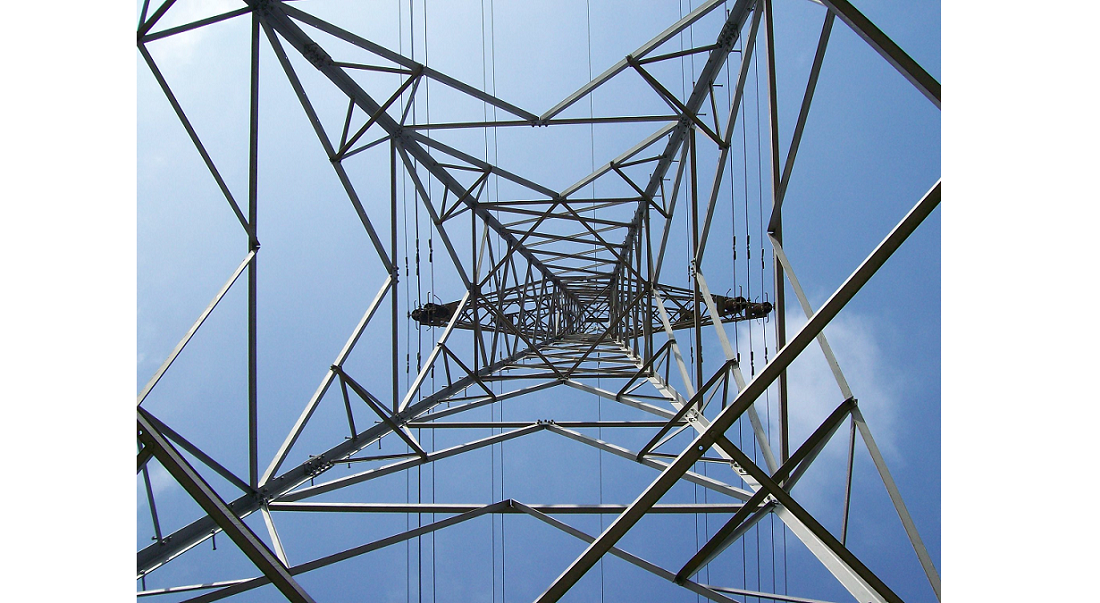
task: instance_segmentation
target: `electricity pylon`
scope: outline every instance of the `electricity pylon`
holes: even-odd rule
[[[558,601],[609,555],[708,599],[807,601],[779,591],[752,590],[729,579],[703,581],[701,571],[766,522],[775,520],[857,601],[901,601],[846,545],[856,433],[863,441],[932,590],[939,597],[939,576],[823,330],[938,205],[941,185],[936,181],[819,309],[812,307],[783,248],[783,202],[836,17],[856,33],[938,108],[940,84],[846,0],[822,0],[824,21],[785,161],[780,160],[772,4],[769,0],[706,1],[539,115],[475,86],[313,14],[305,3],[253,0],[231,11],[172,26],[159,25],[178,3],[170,1],[141,8],[137,48],[245,236],[245,256],[138,396],[138,470],[155,529],[154,541],[138,551],[138,579],[169,563],[186,565],[195,546],[224,532],[255,567],[258,575],[142,590],[143,595],[187,593],[207,602],[272,584],[291,601],[311,601],[302,576],[389,547],[417,542],[417,560],[406,569],[421,576],[438,565],[434,538],[426,561],[423,538],[492,515],[493,595],[499,577],[496,516],[523,514],[587,543],[583,551],[538,589],[540,603]],[[324,153],[366,240],[372,291],[358,320],[328,366],[301,367],[322,377],[266,466],[261,456],[259,332],[280,324],[261,324],[259,306],[261,175],[261,56],[266,53],[319,142],[296,152]],[[243,284],[246,292],[247,399],[234,404],[247,419],[247,476],[153,413],[154,389],[220,303]],[[152,53],[158,42],[231,22],[250,25],[249,134],[245,190],[233,190]],[[549,457],[569,440],[655,471],[629,493],[629,505],[519,499],[504,493],[503,445],[538,438]],[[504,131],[558,129],[594,136],[595,129],[645,134],[597,165],[593,143],[591,171],[564,187],[545,185],[488,148]],[[416,521],[397,533],[305,558],[288,545],[290,528],[277,532],[275,518],[316,514],[396,514]],[[806,438],[792,440],[786,375],[792,362],[812,346],[822,350],[841,394],[837,405]],[[835,535],[791,493],[838,431],[849,436],[842,530]],[[630,552],[621,540],[630,533],[663,537],[639,522],[653,514],[707,515],[715,525],[678,564],[664,567]],[[736,233],[719,223],[727,216],[764,225],[757,296],[731,292],[744,284],[705,254],[736,247]],[[763,212],[739,214],[732,180],[735,132],[764,134]],[[436,500],[436,464],[473,458],[470,468],[501,472],[489,502]],[[148,473],[154,458],[202,509],[162,532]],[[363,488],[378,479],[415,474],[417,501],[391,502]],[[738,332],[757,332],[774,345],[766,361],[746,372]],[[757,124],[745,124],[743,101],[753,71],[765,73]],[[723,503],[661,503],[663,496],[682,483],[703,489]],[[607,515],[609,522],[590,534],[556,517],[567,514]],[[785,312],[789,293],[807,316],[804,327],[788,334]],[[451,104],[472,108],[467,117],[430,119],[430,110]],[[595,115],[592,98],[610,90],[612,113]],[[503,408],[525,400],[538,407],[506,421]],[[325,423],[305,442],[323,412],[335,409],[345,426]],[[669,275],[665,258],[688,268],[688,283]],[[759,410],[764,395],[776,398],[774,418]],[[431,471],[431,502],[423,502],[424,471]],[[632,86],[645,98],[624,97],[615,86]],[[342,106],[341,120],[332,120],[332,99]],[[472,453],[490,449],[494,466]],[[431,269],[426,300],[420,274]],[[523,558],[523,545],[500,553]]]

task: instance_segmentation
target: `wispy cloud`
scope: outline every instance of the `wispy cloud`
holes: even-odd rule
[[[824,330],[830,346],[883,454],[888,458],[897,458],[895,431],[904,376],[903,368],[889,365],[884,356],[885,325],[877,324],[872,317],[847,311],[838,316]],[[791,451],[796,450],[805,440],[845,398],[816,340],[794,362],[788,370],[788,390]],[[847,452],[848,426],[846,421],[836,432],[811,469],[802,480],[800,491],[832,491],[843,485]],[[736,343],[742,358],[741,367],[747,380],[752,379],[753,363],[757,372],[765,365],[762,327],[767,334],[768,360],[775,356],[774,325],[752,321],[752,325],[743,322]],[[755,405],[764,423],[770,422],[769,437],[773,451],[778,455],[778,425],[777,390],[775,384]],[[787,310],[787,333],[790,338],[807,323],[800,306],[790,306]],[[750,360],[749,327],[753,332],[752,339],[756,357]],[[862,442],[857,444],[857,455],[866,455]]]
[[[900,368],[888,365],[883,359],[882,346],[882,328],[869,316],[845,312],[832,321],[825,329],[825,334],[841,369],[870,427],[879,446],[887,456],[896,451],[894,433],[902,374]],[[788,384],[792,437],[800,441],[810,434],[820,423],[843,399],[841,392],[820,348],[815,341],[792,365]],[[807,322],[800,307],[789,307],[787,313],[789,334],[794,334]],[[842,451],[842,447],[831,450],[835,454]]]

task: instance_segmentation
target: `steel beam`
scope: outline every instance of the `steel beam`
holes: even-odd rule
[[[270,511],[295,512],[343,513],[445,514],[460,514],[480,509],[485,505],[473,504],[435,503],[324,503],[275,502],[269,505]],[[543,513],[555,515],[619,514],[627,508],[626,504],[530,504],[529,507]],[[742,508],[743,504],[701,503],[699,504],[675,504],[655,505],[651,512],[662,514],[694,514],[698,513],[719,514],[734,514]],[[513,507],[502,507],[490,512],[497,514],[514,514],[523,512]]]
[[[254,255],[248,271],[247,320],[247,347],[248,363],[247,376],[248,400],[247,406],[248,428],[248,449],[249,485],[255,489],[259,484],[258,435],[258,314],[257,310],[258,284],[258,258]],[[257,12],[253,12],[251,21],[249,131],[248,198],[248,251],[258,254],[259,246],[257,225],[258,207],[258,165],[259,143],[258,136],[259,104],[259,69],[260,23]]]
[[[827,601],[781,594],[771,593],[705,584],[701,585],[718,592],[740,595],[761,599],[793,603],[832,603]]]

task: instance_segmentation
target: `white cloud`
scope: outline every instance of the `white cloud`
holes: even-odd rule
[[[889,365],[884,354],[885,325],[876,324],[872,317],[847,311],[840,314],[824,330],[830,346],[879,447],[887,458],[896,458],[896,426],[903,383],[902,368]],[[844,399],[844,397],[816,340],[797,358],[788,370],[790,449],[792,454]],[[811,469],[801,481],[800,492],[832,490],[843,485],[847,454],[848,424],[846,420],[837,430]],[[741,355],[741,368],[747,381],[752,379],[753,361],[757,373],[765,366],[762,328],[767,333],[769,361],[775,356],[774,324],[752,321],[740,324],[736,345]],[[778,456],[778,429],[777,386],[773,385],[767,394],[758,399],[756,407],[762,421],[770,421],[769,437],[774,453]],[[806,319],[799,305],[787,308],[787,334],[789,339],[805,325]],[[755,358],[750,360],[749,329],[751,329]],[[863,444],[857,442],[857,456],[867,454]]]
[[[878,445],[888,457],[895,451],[894,431],[901,380],[901,371],[883,361],[881,328],[870,317],[843,311],[824,330],[840,368],[859,404]],[[820,423],[844,398],[819,346],[815,340],[791,367],[788,385],[790,404],[791,428],[794,437],[801,439],[809,435]],[[800,307],[788,307],[788,335],[796,333],[807,322]]]

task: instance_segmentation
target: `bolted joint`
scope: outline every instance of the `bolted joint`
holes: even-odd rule
[[[318,69],[332,65],[333,61],[330,55],[317,44],[312,42],[302,47],[302,53],[305,58]]]
[[[728,49],[732,47],[737,38],[739,33],[739,29],[735,23],[727,22],[719,34],[716,42],[718,47]]]
[[[402,148],[405,148],[405,143],[414,142],[409,131],[399,125],[395,126],[391,134],[391,139],[396,142],[402,144]]]
[[[256,499],[262,506],[266,507],[274,498],[274,494],[266,487],[261,487],[259,490],[255,491],[255,495]]]
[[[265,14],[270,13],[271,7],[273,3],[271,0],[252,0],[251,4],[254,12],[256,12]]]
[[[307,475],[311,478],[318,476],[325,472],[333,466],[332,462],[325,460],[323,456],[311,456],[303,465]]]

